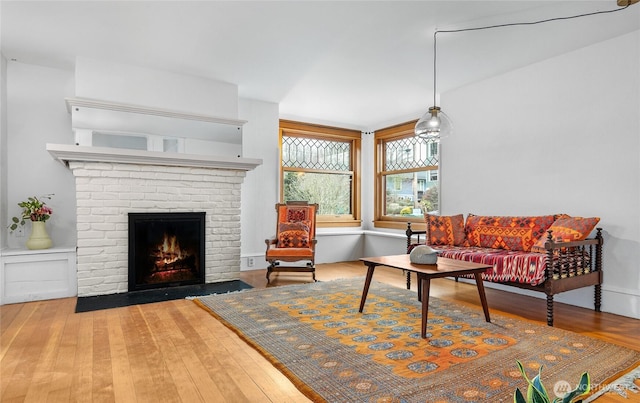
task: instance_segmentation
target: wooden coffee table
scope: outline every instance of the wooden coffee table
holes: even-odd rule
[[[359,310],[362,314],[365,303],[374,271],[377,266],[384,266],[396,269],[405,270],[416,273],[418,280],[418,300],[422,302],[421,338],[426,338],[426,328],[428,312],[428,303],[431,279],[436,278],[446,277],[469,274],[473,274],[475,278],[486,321],[490,323],[490,316],[483,284],[481,273],[493,267],[491,265],[481,264],[439,257],[436,264],[414,264],[410,262],[409,254],[375,257],[360,258],[368,268],[360,305]]]

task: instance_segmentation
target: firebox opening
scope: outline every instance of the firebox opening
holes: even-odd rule
[[[197,284],[204,284],[205,280],[204,250],[205,240],[205,212],[195,213],[129,213],[129,280],[128,285],[129,291]]]

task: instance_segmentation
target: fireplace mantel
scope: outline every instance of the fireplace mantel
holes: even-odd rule
[[[220,156],[187,154],[111,148],[82,146],[63,144],[47,144],[46,149],[52,156],[68,167],[68,161],[80,161],[138,164],[170,166],[193,167],[250,171],[262,164],[262,159]]]

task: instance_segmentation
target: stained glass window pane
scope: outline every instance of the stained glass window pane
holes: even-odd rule
[[[414,136],[404,138],[385,142],[385,171],[411,169],[434,166],[438,166],[439,162],[438,153],[438,143],[431,140],[427,140]]]
[[[346,142],[297,137],[282,136],[282,163],[283,167],[303,168],[312,169],[338,171],[351,171],[351,142]]]

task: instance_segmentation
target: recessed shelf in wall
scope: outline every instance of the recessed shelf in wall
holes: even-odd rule
[[[83,98],[65,98],[67,108],[72,117],[72,126],[75,136],[74,141],[76,145],[105,147],[153,151],[232,156],[238,157],[242,156],[242,127],[246,121],[143,106],[126,104]]]

